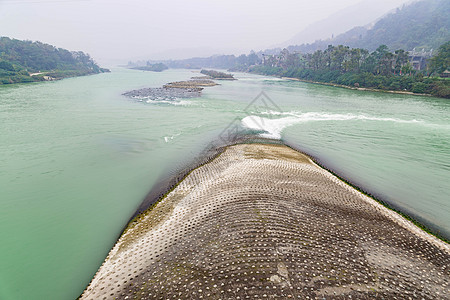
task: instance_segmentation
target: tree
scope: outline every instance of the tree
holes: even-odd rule
[[[333,70],[342,72],[345,68],[344,66],[344,62],[349,59],[350,55],[350,51],[348,46],[339,45],[339,46],[333,48],[330,54],[330,61],[331,61],[330,65],[330,69]]]
[[[408,52],[403,50],[404,49],[400,49],[395,51],[395,65],[394,69],[396,74],[400,74],[403,66],[408,63],[408,57],[409,53]]]
[[[37,72],[41,71],[54,73],[52,77],[60,78],[98,73],[103,71],[90,57],[82,52],[71,52],[67,50],[39,42],[23,41],[4,37],[0,37],[0,84],[7,83],[25,82],[43,80],[42,76],[28,76],[29,72]]]
[[[373,57],[375,62],[375,68],[374,73],[377,74],[386,75],[390,75],[392,72],[392,62],[394,55],[390,52],[389,51],[387,46],[385,45],[380,45],[372,54]]]
[[[404,74],[411,74],[414,70],[414,69],[410,62],[407,62],[406,64],[402,66],[401,71]]]
[[[0,69],[2,69],[8,71],[15,71],[15,70],[14,66],[10,63],[6,61],[0,61]]]
[[[438,54],[431,58],[430,66],[431,70],[431,73],[436,73],[440,74],[444,72],[445,71],[450,69],[450,41],[449,41],[444,44],[440,46],[438,50]]]
[[[289,53],[286,60],[286,66],[289,68],[297,68],[301,66],[302,64],[302,57],[300,54],[296,53]]]
[[[308,56],[309,60],[309,67],[313,69],[313,70],[317,70],[322,69],[327,65],[326,56],[323,51],[319,50],[313,53],[314,54]]]
[[[247,61],[248,59],[248,64],[249,66],[254,65],[258,63],[260,63],[261,60],[259,58],[253,50],[252,50],[248,56]]]
[[[360,70],[362,53],[362,49],[356,48],[355,49],[351,49],[343,64],[343,70],[346,72],[353,72],[358,73]]]

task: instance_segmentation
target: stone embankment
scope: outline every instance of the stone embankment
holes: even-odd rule
[[[184,89],[176,88],[167,88],[145,88],[124,93],[123,95],[133,98],[137,99],[160,100],[174,100],[182,98],[189,98],[200,97],[201,95],[202,88],[182,88]]]
[[[211,80],[203,79],[195,79],[191,80],[185,81],[172,82],[167,84],[162,87],[167,88],[185,88],[183,89],[189,88],[208,87],[218,85],[218,84]]]
[[[450,255],[449,245],[426,233],[399,215],[359,192],[315,164],[306,156],[283,145],[253,144],[241,144],[228,147],[223,153],[210,162],[194,170],[165,197],[152,208],[147,210],[130,223],[83,294],[80,299],[327,299],[448,299]]]
[[[217,85],[214,81],[202,78],[194,78],[191,80],[185,81],[171,82],[167,84],[160,88],[145,88],[137,90],[130,91],[123,94],[125,96],[140,100],[145,99],[145,100],[158,101],[158,100],[169,101],[175,100],[183,98],[189,98],[200,97],[202,91],[204,87],[209,87]]]

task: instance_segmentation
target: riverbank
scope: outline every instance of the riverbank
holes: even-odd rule
[[[435,97],[445,98],[450,99],[450,81],[441,78],[433,77],[425,77],[421,74],[409,75],[399,75],[391,74],[383,75],[370,72],[342,72],[325,68],[317,70],[313,69],[272,67],[264,65],[257,65],[245,70],[248,72],[268,76],[274,76],[312,83],[355,89],[413,95],[431,95]]]
[[[0,63],[0,85],[46,81],[52,81],[67,78],[109,72],[109,70],[101,67],[87,54],[80,51],[74,52],[39,42],[24,41],[13,39],[6,37],[0,37],[0,52],[2,56]]]
[[[310,158],[284,145],[259,143],[228,146],[220,155],[190,172],[177,186],[158,203],[135,218],[127,227],[84,293],[82,299],[139,297],[150,298],[232,298],[237,299],[274,297],[295,298],[340,296],[362,298],[383,298],[402,297],[439,298],[447,293],[450,249],[447,244],[426,233],[399,215],[352,188],[314,163]]]
[[[6,76],[0,76],[0,86],[5,85],[18,84],[48,81],[55,81],[62,80],[68,78],[87,76],[112,72],[108,69],[102,68],[97,72],[92,71],[76,70],[55,70],[43,72],[35,73],[13,74],[9,74]]]
[[[355,87],[350,86],[331,83],[315,81],[306,80],[297,78],[287,77],[280,77],[283,79],[297,81],[315,84],[317,84],[336,87],[344,88],[354,90],[365,91],[376,92],[380,92],[398,94],[410,95],[421,96],[427,96],[431,97],[434,95],[421,93],[416,93],[405,91],[386,90],[369,88]]]

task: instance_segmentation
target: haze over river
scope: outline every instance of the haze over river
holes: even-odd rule
[[[120,95],[126,91],[146,87],[160,87],[169,82],[188,79],[199,74],[189,70],[172,70],[156,73],[117,68],[111,73],[33,84],[0,86],[0,299],[74,299],[81,294],[108,253],[128,220],[159,178],[172,174],[185,167],[211,142],[216,140],[227,126],[270,138],[280,138],[312,155],[344,178],[424,223],[448,238],[450,233],[450,101],[436,98],[357,91],[247,74],[235,73],[236,81],[218,81],[219,86],[205,88],[201,98],[139,101]],[[262,90],[271,99],[259,100],[248,106]]]

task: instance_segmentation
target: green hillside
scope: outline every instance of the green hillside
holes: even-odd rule
[[[69,77],[78,76],[101,73],[109,70],[100,68],[89,55],[82,52],[71,52],[67,50],[39,42],[24,41],[13,39],[6,37],[0,37],[0,84],[5,84],[59,79]]]
[[[409,50],[416,48],[436,49],[450,39],[450,1],[446,0],[426,0],[409,5],[397,10],[397,12],[389,15],[377,22],[372,29],[368,30],[362,38],[357,40],[349,41],[349,46],[356,47],[364,47],[368,49],[375,49],[381,44],[385,44],[391,49],[405,49]]]
[[[450,1],[446,0],[425,0],[406,5],[376,22],[373,27],[369,29],[363,26],[354,28],[332,39],[326,40],[321,40],[314,43],[288,47],[289,51],[313,52],[320,49],[322,50],[326,49],[328,45],[344,45],[356,48],[361,48],[373,51],[380,45],[387,45],[391,50],[404,49],[409,51],[414,48],[427,50],[436,49],[441,45],[450,40]]]

